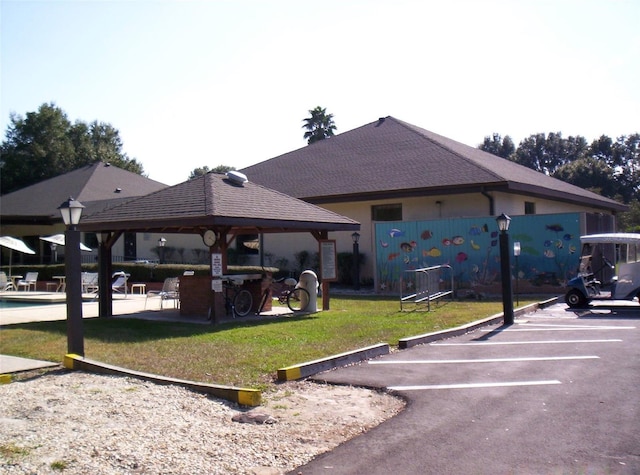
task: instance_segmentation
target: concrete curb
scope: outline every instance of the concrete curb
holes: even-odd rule
[[[239,388],[228,386],[208,384],[160,376],[147,373],[130,370],[88,359],[75,354],[67,354],[64,358],[64,367],[68,369],[85,371],[104,374],[111,374],[129,376],[152,382],[157,384],[176,385],[198,392],[210,394],[214,396],[246,406],[259,406],[261,402],[261,391],[254,389]]]
[[[277,378],[280,382],[300,379],[311,376],[320,372],[358,362],[390,353],[390,347],[388,343],[379,344],[325,358],[287,367],[277,370]],[[406,349],[418,345],[461,335],[487,325],[499,323],[503,318],[502,312],[493,316],[454,328],[406,338],[399,340],[399,349]],[[544,301],[531,304],[514,310],[514,316],[518,317],[555,303],[559,299],[555,297]]]
[[[399,339],[399,349],[406,349],[417,345],[462,335],[469,332],[477,329],[481,327],[498,323],[504,318],[503,311],[490,317],[457,327],[445,330]],[[517,317],[530,313],[550,305],[559,299],[555,297],[545,301],[531,304],[514,310],[514,316]]]
[[[324,371],[338,367],[358,362],[378,356],[384,355],[390,352],[389,344],[384,343],[379,344],[339,354],[333,356],[291,366],[277,370],[277,379],[280,381],[287,381],[300,379]]]

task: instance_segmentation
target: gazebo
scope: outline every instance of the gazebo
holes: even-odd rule
[[[327,240],[329,231],[357,231],[361,227],[357,221],[251,182],[242,173],[230,172],[224,175],[211,172],[202,176],[152,193],[82,217],[77,230],[97,233],[99,242],[99,303],[101,316],[112,316],[112,297],[110,289],[112,270],[112,246],[124,232],[200,234],[213,255],[220,255],[222,274],[227,272],[227,250],[238,235],[252,234],[309,232],[319,241]],[[216,322],[224,310],[224,299],[220,292],[214,292],[209,284],[210,303]],[[322,278],[323,309],[329,309],[329,286],[327,280]]]

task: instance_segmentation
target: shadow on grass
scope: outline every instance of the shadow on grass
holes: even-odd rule
[[[124,343],[131,343],[178,338],[185,338],[203,335],[209,335],[240,328],[245,328],[284,323],[288,322],[317,319],[319,316],[307,314],[296,316],[261,318],[241,320],[235,320],[214,325],[203,325],[199,323],[185,323],[121,317],[117,318],[96,318],[83,320],[84,338],[103,342]],[[0,327],[5,337],[10,338],[10,331],[24,331],[43,332],[62,337],[67,335],[67,324],[66,320],[47,322],[33,322]]]

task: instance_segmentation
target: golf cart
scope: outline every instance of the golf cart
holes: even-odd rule
[[[591,300],[632,300],[636,297],[640,298],[640,234],[634,233],[609,233],[580,236],[582,247],[578,275],[567,283],[568,290],[565,295],[565,302],[572,308],[579,308],[587,306]]]

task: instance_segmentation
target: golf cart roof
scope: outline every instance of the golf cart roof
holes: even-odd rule
[[[582,243],[594,243],[617,244],[640,244],[640,233],[604,233],[602,234],[597,234],[581,236],[580,239]]]

